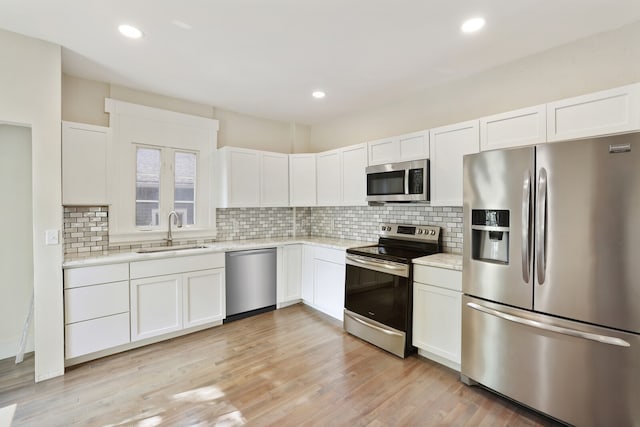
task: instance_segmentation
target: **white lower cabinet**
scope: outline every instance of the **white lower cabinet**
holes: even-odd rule
[[[214,253],[194,256],[142,261],[131,263],[131,341],[137,341],[223,320],[225,316],[225,294],[224,253]],[[161,273],[155,276],[144,277]]]
[[[131,285],[131,336],[132,342],[176,331],[182,329],[182,275],[168,275],[163,276],[132,280]]]
[[[339,320],[343,320],[344,301],[345,261],[345,250],[340,250],[314,246],[305,246],[305,251],[303,257],[303,274],[302,297],[305,303]]]
[[[127,263],[69,269],[64,270],[65,340],[65,358],[70,359],[86,355],[130,342],[129,319],[129,269]]]
[[[279,261],[278,272],[278,279],[277,300],[278,308],[297,303],[301,301],[302,283],[302,271],[303,245],[299,244],[287,245],[278,248],[278,257]]]
[[[417,347],[420,355],[460,371],[461,349],[461,272],[459,271],[419,265],[414,265],[413,302],[413,333],[412,344]]]

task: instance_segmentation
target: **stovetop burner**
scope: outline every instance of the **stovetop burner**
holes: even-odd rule
[[[379,241],[377,245],[372,245],[347,249],[347,253],[392,261],[402,263],[409,264],[413,259],[440,252],[440,227],[430,226],[421,226],[390,224],[382,224]]]

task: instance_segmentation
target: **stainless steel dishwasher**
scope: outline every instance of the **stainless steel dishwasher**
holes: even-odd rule
[[[227,252],[225,257],[226,293],[226,317],[224,323],[275,309],[276,305],[276,247],[263,249]]]

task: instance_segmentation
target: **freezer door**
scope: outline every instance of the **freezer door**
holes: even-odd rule
[[[533,211],[534,147],[517,149],[490,151],[465,156],[463,163],[464,222],[463,227],[463,290],[466,294],[523,308],[531,309],[533,305],[532,273],[533,259]]]
[[[534,310],[540,312],[633,332],[640,333],[640,133],[546,145],[537,147],[536,202],[536,279],[534,287]]]
[[[640,391],[640,335],[627,333],[555,318],[463,296],[463,324],[461,372],[463,380],[470,379],[551,416],[576,426],[635,426],[640,420],[640,406],[638,402]]]

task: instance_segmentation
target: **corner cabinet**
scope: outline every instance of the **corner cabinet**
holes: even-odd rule
[[[474,120],[430,130],[430,170],[431,192],[431,205],[438,206],[463,206],[463,155],[479,152],[479,120]]]
[[[131,341],[138,341],[206,324],[221,323],[225,316],[225,294],[224,253],[209,254],[132,262],[130,266],[131,284]]]
[[[461,358],[461,333],[462,275],[461,271],[433,267],[421,265],[414,265],[413,304],[413,333],[412,344],[417,347],[420,355],[459,371]]]
[[[368,142],[368,164],[373,165],[421,159],[429,158],[429,132],[426,130]]]
[[[107,181],[108,147],[110,135],[110,129],[106,127],[62,121],[62,205],[81,205],[100,206],[109,204]]]
[[[219,176],[219,206],[224,208],[239,207],[265,207],[288,206],[289,198],[288,154],[267,152],[233,147],[223,147],[217,151]]]
[[[547,104],[547,133],[549,142],[619,133],[631,132],[640,130],[640,83],[634,84],[553,102]]]
[[[289,157],[289,184],[290,192],[289,205],[293,207],[301,207],[316,206],[316,154],[291,154]]]

